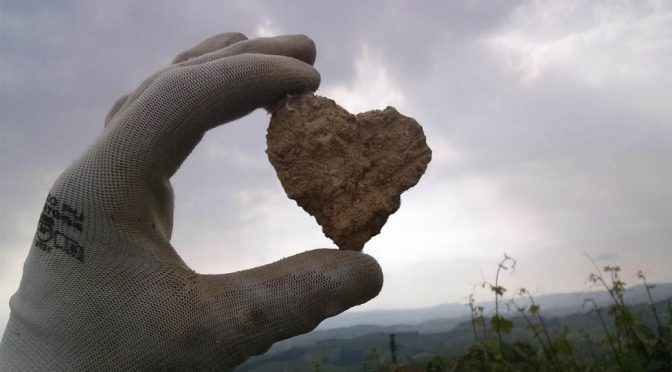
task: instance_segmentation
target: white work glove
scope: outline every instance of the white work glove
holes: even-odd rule
[[[0,370],[78,371],[139,370],[230,370],[251,356],[265,352],[274,342],[310,331],[323,320],[377,296],[382,286],[383,274],[375,259],[362,253],[329,249],[308,251],[262,267],[223,275],[200,275],[188,268],[170,244],[173,218],[173,195],[169,180],[207,130],[243,116],[260,107],[269,106],[288,93],[317,89],[321,77],[311,65],[315,58],[315,43],[303,35],[248,39],[240,33],[220,34],[177,56],[173,64],[149,78],[137,90],[117,101],[107,118],[104,131],[97,141],[58,178],[49,194],[24,269],[20,287],[10,300],[11,315],[0,345]]]

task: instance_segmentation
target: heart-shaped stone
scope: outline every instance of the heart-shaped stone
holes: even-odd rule
[[[360,251],[371,237],[378,234],[390,215],[400,207],[400,194],[413,186],[419,181],[431,159],[431,151],[427,145],[422,128],[414,119],[403,116],[392,107],[353,115],[328,98],[311,95],[291,96],[280,102],[273,111],[267,134],[267,154],[288,196],[315,218],[322,227],[325,235],[330,238],[342,249]]]

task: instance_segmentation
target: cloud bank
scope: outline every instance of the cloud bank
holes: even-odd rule
[[[653,281],[670,281],[672,221],[672,107],[667,102],[672,86],[672,5],[660,1],[530,2],[470,2],[412,3],[403,1],[318,3],[312,2],[217,1],[144,3],[125,1],[99,3],[71,1],[52,5],[29,1],[2,2],[0,84],[0,323],[3,328],[9,313],[7,300],[17,287],[42,203],[52,182],[97,136],[110,105],[181,51],[218,32],[237,30],[254,37],[303,32],[316,40],[322,83],[321,91],[354,112],[393,105],[422,124],[435,156],[424,179],[402,197],[402,207],[364,250],[379,259],[387,280],[380,296],[361,308],[414,307],[464,299],[483,275],[490,275],[504,251],[520,260],[518,274],[505,278],[509,287],[521,285],[546,292],[582,290],[591,265],[583,253],[591,254],[599,263],[620,264],[626,273],[645,268]],[[333,247],[313,219],[286,198],[264,154],[267,114],[259,111],[239,121],[211,131],[173,179],[176,196],[174,244],[187,263],[200,272],[224,272],[245,269],[316,247]]]

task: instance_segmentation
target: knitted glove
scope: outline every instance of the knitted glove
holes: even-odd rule
[[[243,116],[260,107],[269,106],[288,93],[317,89],[321,78],[313,66],[316,50],[311,39],[300,35],[248,40],[242,33],[220,34],[177,56],[173,64],[147,79],[137,90],[116,102],[107,118],[104,131],[97,141],[57,179],[47,198],[25,265],[19,289],[10,300],[11,315],[0,345],[0,371],[29,370],[230,370],[250,356],[265,352],[274,342],[310,331],[323,320],[377,296],[383,281],[381,269],[372,257],[357,252],[326,249],[308,251],[262,267],[221,275],[200,275],[188,268],[170,244],[173,216],[173,196],[169,179],[209,129]]]

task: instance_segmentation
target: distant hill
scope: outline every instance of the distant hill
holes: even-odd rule
[[[318,326],[317,330],[351,327],[357,325],[376,325],[380,326],[403,325],[417,325],[432,320],[443,318],[459,318],[469,316],[469,309],[465,303],[447,303],[429,307],[412,309],[349,311],[324,321]],[[607,291],[594,291],[592,292],[579,292],[536,295],[535,300],[544,310],[547,315],[561,316],[582,311],[585,298],[591,298],[599,304],[604,304],[610,301]],[[626,302],[632,304],[648,302],[647,294],[643,285],[634,285],[626,290],[625,297]],[[660,301],[672,296],[672,283],[658,283],[651,291],[654,301]],[[494,308],[494,301],[481,303],[487,311]]]
[[[585,299],[591,298],[599,305],[603,305],[611,303],[611,296],[605,291],[593,291],[589,292],[559,293],[535,296],[535,302],[539,304],[544,311],[546,315],[559,316],[563,316],[576,313],[588,309],[584,305]],[[648,296],[644,286],[640,284],[627,288],[624,297],[626,304],[633,305],[649,302]],[[656,283],[654,288],[650,290],[654,302],[662,301],[672,297],[672,283]],[[490,301],[485,308],[493,308],[494,304]]]
[[[408,325],[416,325],[430,320],[442,318],[457,318],[469,316],[469,309],[465,304],[453,303],[448,303],[424,308],[408,309],[382,310],[353,311],[344,313],[326,320],[321,323],[317,329],[321,330],[348,327],[356,325],[374,325],[385,326],[405,324]]]
[[[275,353],[280,352],[297,347],[306,347],[323,340],[336,339],[349,339],[366,335],[373,334],[408,333],[423,333],[421,334],[447,332],[451,330],[461,322],[469,319],[468,315],[457,318],[441,318],[429,320],[418,324],[401,324],[384,326],[376,325],[359,325],[341,328],[321,330],[317,330],[276,343],[272,347],[267,353]]]

